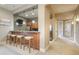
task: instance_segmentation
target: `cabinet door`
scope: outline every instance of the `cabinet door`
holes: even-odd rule
[[[34,47],[35,49],[39,49],[39,34],[34,34]]]

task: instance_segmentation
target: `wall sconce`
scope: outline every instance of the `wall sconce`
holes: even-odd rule
[[[52,31],[52,25],[50,25],[50,31]]]
[[[72,23],[73,24],[74,24],[73,20]]]

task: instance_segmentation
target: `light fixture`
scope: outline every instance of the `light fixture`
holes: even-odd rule
[[[32,15],[35,15],[34,11],[33,13],[32,11]]]
[[[73,20],[72,23],[73,24],[74,24]]]
[[[25,14],[26,17],[28,17],[28,14]]]
[[[76,21],[79,21],[79,18],[77,18]]]
[[[35,23],[35,20],[32,20],[32,23]]]
[[[16,21],[16,25],[18,26],[19,25]]]
[[[50,31],[52,31],[52,25],[50,23]]]
[[[26,24],[24,20],[23,23],[24,24]]]
[[[33,10],[31,12],[32,15],[35,15],[34,10],[36,8],[33,8]]]

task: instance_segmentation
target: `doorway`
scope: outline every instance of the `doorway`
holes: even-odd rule
[[[53,39],[53,25],[52,14],[50,16],[50,40],[48,41],[52,41]]]

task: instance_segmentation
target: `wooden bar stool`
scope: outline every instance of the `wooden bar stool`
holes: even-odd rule
[[[17,36],[16,42],[16,46],[19,45],[20,45],[20,48],[22,48],[22,45],[23,35],[17,35],[16,38]]]
[[[34,38],[31,36],[25,36],[24,39],[29,41],[29,54],[31,52],[30,47],[31,49],[31,40]]]
[[[15,46],[16,35],[15,34],[11,34],[10,44],[14,44]]]
[[[9,34],[7,35],[6,44],[10,44],[11,34]]]

